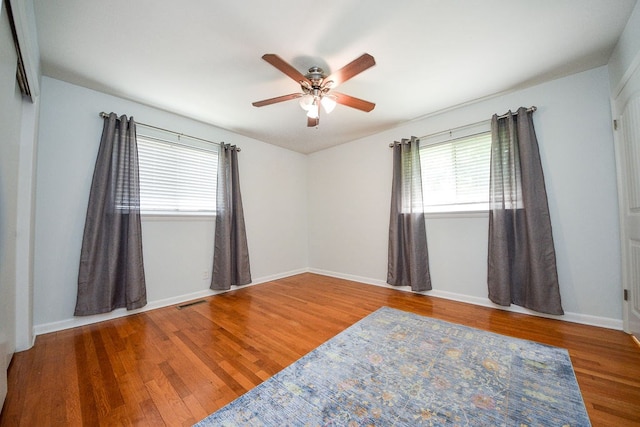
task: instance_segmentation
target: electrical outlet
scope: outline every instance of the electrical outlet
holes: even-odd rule
[[[202,277],[204,281],[205,280],[209,278],[209,274],[208,270],[205,270],[204,269]]]

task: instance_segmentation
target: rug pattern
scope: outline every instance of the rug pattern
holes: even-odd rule
[[[568,353],[565,349],[508,337],[389,308],[383,307],[350,327],[266,381],[200,422],[197,426],[515,426],[591,426],[588,418]]]

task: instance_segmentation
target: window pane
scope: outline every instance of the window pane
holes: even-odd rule
[[[478,210],[488,210],[491,137],[490,131],[479,134],[430,145],[421,146],[421,163],[425,212],[444,212]]]
[[[142,212],[209,213],[215,213],[218,156],[217,147],[212,147],[208,149],[164,141],[157,139],[138,135],[138,147],[140,170],[140,202]]]

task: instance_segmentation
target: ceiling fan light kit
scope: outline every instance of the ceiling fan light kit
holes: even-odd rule
[[[305,94],[300,97],[299,103],[302,109],[307,111],[311,108],[315,101],[315,98],[310,94]]]
[[[314,101],[314,102],[307,110],[307,117],[315,119],[319,118],[319,109],[318,105],[316,101]]]
[[[251,104],[256,107],[260,107],[293,99],[299,99],[299,104],[307,113],[307,126],[316,127],[319,123],[320,105],[327,114],[332,112],[337,104],[340,104],[366,112],[370,112],[375,107],[374,103],[336,92],[328,93],[335,87],[376,64],[373,56],[365,53],[344,67],[328,76],[325,75],[323,69],[319,67],[310,67],[306,75],[303,75],[292,66],[275,54],[265,54],[262,58],[283,73],[300,84],[301,92],[258,101]]]
[[[332,95],[326,95],[321,98],[321,103],[326,113],[331,113],[334,109],[337,104],[336,97]]]

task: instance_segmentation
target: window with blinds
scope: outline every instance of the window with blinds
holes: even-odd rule
[[[174,141],[138,132],[137,138],[139,161],[140,191],[140,206],[142,214],[214,215],[216,208],[216,193],[218,158],[218,146],[182,136]]]
[[[443,141],[430,141],[428,137],[421,147],[420,154],[423,190],[424,211],[428,213],[447,212],[482,211],[488,211],[491,144],[491,133],[487,129],[481,132],[461,137],[451,137]]]

